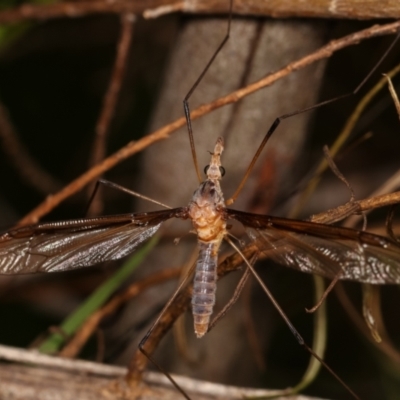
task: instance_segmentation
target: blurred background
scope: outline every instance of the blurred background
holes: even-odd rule
[[[25,155],[16,157],[13,146],[3,135],[0,162],[0,228],[5,231],[46,198],[89,168],[96,125],[110,78],[121,28],[120,18],[114,14],[76,18],[63,18],[1,26],[0,49],[0,102],[8,122],[14,126],[14,137],[34,161],[37,171],[27,164]],[[140,17],[134,25],[133,41],[126,64],[126,71],[106,144],[107,155],[183,115],[182,100],[218,45],[226,30],[226,16],[213,17],[172,14],[148,21]],[[194,339],[191,315],[187,315],[184,322],[187,345],[180,349],[175,338],[183,333],[168,334],[155,356],[168,371],[222,383],[271,388],[285,388],[296,384],[306,369],[309,356],[296,342],[268,300],[254,282],[250,282],[243,297],[205,339]],[[226,146],[223,161],[227,172],[223,187],[227,198],[233,193],[256,149],[275,117],[351,91],[358,85],[390,44],[393,36],[369,40],[334,54],[328,61],[315,64],[237,103],[207,115],[194,123],[194,132],[201,171],[207,163],[217,137],[225,136]],[[399,63],[399,44],[390,54],[359,95],[282,122],[233,208],[285,217],[296,202],[296,194],[306,185],[322,155],[322,145],[331,145],[363,95],[387,72]],[[372,26],[372,21],[305,19],[282,20],[237,16],[233,22],[231,39],[191,99],[192,109],[254,81],[317,49],[330,40]],[[56,326],[119,267],[120,261],[81,270],[43,275],[0,276],[0,344],[27,347],[52,326]],[[400,389],[399,365],[377,348],[360,332],[333,293],[328,296],[328,332],[326,362],[364,399],[396,399]],[[373,135],[354,146],[347,145],[336,163],[355,191],[357,200],[366,198],[399,169],[399,119],[388,91],[385,87],[360,118],[349,142],[355,143],[367,133]],[[106,173],[105,178],[176,207],[186,205],[197,185],[186,132],[184,128],[167,139],[132,157]],[[139,341],[176,287],[176,281],[145,292],[100,325],[104,362],[127,365]],[[314,305],[312,277],[270,263],[259,267],[260,274],[307,342],[312,343],[313,318],[303,310]],[[195,250],[195,237],[188,234],[190,223],[167,223],[160,242],[129,282],[140,279],[162,268],[185,265]],[[329,171],[298,217],[303,218],[347,202],[350,196],[346,187]],[[160,208],[106,187],[100,194],[100,214],[126,213]],[[400,333],[397,309],[399,294],[397,286],[382,288],[382,309],[389,336],[398,348]],[[47,221],[83,217],[92,188],[87,188],[68,199],[43,219]],[[350,398],[349,394],[323,370],[305,393],[336,399]],[[241,274],[235,273],[221,281],[217,308],[221,308],[232,294]],[[368,218],[368,228],[383,234],[386,210],[376,210]],[[357,310],[361,313],[361,289],[358,283],[346,283],[344,287]],[[98,359],[98,340],[94,336],[81,355],[84,359]],[[249,340],[251,328],[258,339]],[[223,247],[221,254],[230,254],[229,247]],[[36,173],[44,170],[49,180]],[[240,235],[244,231],[239,227],[234,231]],[[177,247],[172,240],[182,238]]]

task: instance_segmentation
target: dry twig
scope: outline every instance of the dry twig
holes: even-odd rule
[[[40,5],[31,5],[27,4],[0,12],[0,23],[11,23],[29,20],[41,20],[65,17],[81,17],[94,14],[117,14],[127,12],[142,14],[147,18],[154,18],[177,11],[200,14],[205,13],[228,13],[228,2],[224,0],[146,0],[138,2],[126,0],[118,0],[111,2],[103,0],[84,1],[76,2],[72,1],[60,3]],[[386,0],[383,4],[377,1],[357,0],[342,0],[334,2],[330,0],[310,0],[306,2],[300,2],[296,0],[276,1],[261,2],[256,0],[236,0],[234,10],[235,14],[280,17],[302,17],[335,18],[369,19],[374,18],[400,18],[400,4],[395,0]]]
[[[61,189],[61,184],[39,165],[21,141],[17,132],[10,119],[8,112],[3,104],[0,102],[0,137],[4,153],[7,155],[10,162],[26,183],[33,187],[44,195],[57,191]]]
[[[92,166],[98,164],[104,159],[106,152],[107,137],[112,119],[115,113],[119,94],[123,80],[125,75],[127,60],[133,36],[133,27],[135,20],[134,14],[126,13],[121,15],[121,32],[120,37],[117,43],[117,52],[115,58],[114,65],[107,91],[104,97],[103,104],[96,126],[93,147],[89,165]],[[103,208],[101,198],[97,195],[91,205],[91,212],[95,215],[100,214]]]
[[[144,380],[147,385],[138,387],[133,391],[125,387],[122,379],[126,372],[126,368],[79,360],[73,360],[40,354],[29,350],[21,349],[0,345],[0,359],[20,363],[25,365],[0,364],[0,373],[2,377],[2,384],[0,388],[0,397],[21,400],[29,398],[43,399],[48,398],[64,400],[80,399],[93,400],[106,400],[112,398],[132,398],[135,394],[143,400],[151,400],[161,398],[165,400],[176,399],[177,395],[176,389],[171,387],[170,383],[164,375],[153,372],[145,373]],[[236,387],[207,382],[174,375],[176,380],[182,388],[198,400],[227,399],[241,399],[248,397],[271,395],[277,391]],[[299,395],[290,398],[294,400],[318,400],[318,398]],[[33,364],[33,367],[25,364]]]

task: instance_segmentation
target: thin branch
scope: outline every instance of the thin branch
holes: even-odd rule
[[[117,14],[127,12],[131,12],[138,15],[143,13],[145,18],[154,18],[177,11],[194,14],[211,13],[228,13],[228,2],[224,0],[144,0],[140,1],[118,0],[111,1],[101,0],[83,0],[78,2],[74,1],[68,1],[61,3],[34,5],[27,4],[0,12],[0,23],[12,23],[30,20],[41,20],[59,18],[75,18],[95,14]],[[400,4],[395,0],[386,0],[384,6],[379,1],[357,0],[343,0],[339,1],[325,0],[310,0],[303,2],[297,0],[275,1],[235,0],[234,14],[259,16],[286,17],[348,18],[357,19],[386,18],[400,18]]]
[[[383,74],[383,75],[386,79],[388,83],[388,85],[389,91],[391,95],[396,108],[397,113],[400,119],[400,103],[398,97],[398,96],[395,90],[390,76],[388,75],[390,74]]]
[[[359,210],[362,211],[369,211],[375,208],[385,206],[391,205],[398,204],[398,201],[396,201],[399,192],[395,192],[391,193],[390,192],[399,188],[400,184],[400,170],[398,170],[378,188],[370,195],[370,199],[365,200],[363,204],[364,209]],[[360,216],[354,215],[345,222],[344,226],[349,227],[354,227],[360,220]]]
[[[388,35],[397,32],[400,28],[400,21],[384,25],[376,25],[372,27],[330,42],[318,50],[288,65],[282,69],[265,77],[258,81],[243,88],[233,92],[210,103],[203,105],[192,111],[191,115],[192,121],[223,106],[234,103],[251,94],[289,75],[293,72],[303,68],[319,60],[330,57],[335,52],[349,46],[357,44],[363,40],[378,36]],[[19,225],[23,225],[37,222],[40,218],[49,212],[64,200],[81,189],[89,183],[124,160],[141,151],[155,142],[168,138],[170,134],[186,124],[185,118],[181,117],[173,122],[155,131],[136,142],[131,142],[112,155],[77,178],[53,196],[49,196],[47,199],[19,221]]]
[[[121,14],[121,33],[117,45],[117,50],[114,64],[108,88],[103,101],[103,106],[96,125],[95,136],[92,153],[90,159],[89,167],[95,165],[101,162],[105,158],[107,139],[111,122],[114,116],[121,87],[125,75],[126,67],[129,51],[133,36],[133,28],[136,17],[130,13]],[[103,207],[100,196],[96,196],[91,206],[91,211],[94,215],[101,213]]]
[[[29,152],[27,148],[23,145],[15,128],[12,123],[6,107],[0,102],[0,139],[2,146],[4,152],[8,158],[10,163],[15,169],[24,181],[44,195],[60,190],[61,184],[39,165]]]
[[[330,150],[332,157],[336,157],[343,148],[344,145],[348,140],[358,120],[366,108],[375,97],[386,85],[387,78],[383,77],[365,94],[345,123],[343,128],[332,145],[330,146]],[[312,178],[296,203],[296,205],[289,215],[290,218],[294,218],[304,206],[313,192],[314,192],[321,179],[323,173],[328,167],[327,159],[323,158],[316,169],[314,178]],[[398,65],[388,73],[388,76],[393,77],[400,72],[400,65]]]
[[[28,350],[11,347],[3,345],[0,345],[0,359],[4,360],[21,362],[45,366],[48,367],[59,368],[64,370],[77,371],[88,373],[93,373],[104,376],[114,376],[123,373],[123,368],[114,366],[101,364],[80,360],[79,361],[45,355],[33,350]]]
[[[125,73],[127,59],[133,35],[133,27],[135,20],[135,15],[127,13],[121,16],[121,34],[117,44],[117,52],[111,77],[107,91],[104,97],[103,106],[96,127],[96,135],[90,165],[94,165],[103,160],[105,153],[106,138],[111,121],[114,115],[120,90]]]
[[[119,0],[112,2],[101,0],[91,1],[67,2],[39,5],[25,4],[21,6],[0,11],[0,23],[13,23],[31,20],[45,20],[57,18],[73,18],[82,17],[93,14],[105,14],[140,13],[141,7],[136,2]]]
[[[336,208],[328,210],[322,213],[313,215],[310,219],[310,221],[320,223],[330,224],[331,223],[337,222],[346,218],[352,214],[357,214],[363,212],[370,211],[374,209],[388,206],[400,203],[400,192],[395,192],[387,194],[380,195],[366,199],[356,201],[352,201]]]

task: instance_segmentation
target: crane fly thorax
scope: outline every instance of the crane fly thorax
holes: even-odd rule
[[[220,181],[224,172],[222,167],[220,158],[223,150],[223,140],[221,137],[217,139],[214,150],[211,154],[210,164],[204,169],[207,175],[207,179],[201,183],[199,187],[194,193],[191,201],[188,207],[188,214],[191,219],[200,241],[207,242],[215,241],[220,243],[226,233],[226,222],[225,203],[222,191],[220,185]]]
[[[189,215],[192,220],[193,225],[198,235],[199,240],[208,242],[214,240],[221,240],[226,231],[226,219],[224,211],[225,207],[223,195],[220,188],[219,181],[215,181],[208,179],[200,185],[200,186],[195,192],[189,206]]]

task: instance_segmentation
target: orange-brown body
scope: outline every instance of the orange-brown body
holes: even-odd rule
[[[225,204],[222,192],[220,186],[220,180],[222,176],[222,171],[220,157],[223,150],[223,141],[221,137],[217,141],[211,160],[210,164],[207,168],[207,180],[201,183],[199,187],[195,192],[188,208],[189,215],[198,236],[199,248],[199,256],[197,261],[193,287],[192,308],[194,319],[194,327],[197,337],[202,337],[207,331],[215,300],[217,275],[218,253],[221,243],[226,233],[226,225]]]

